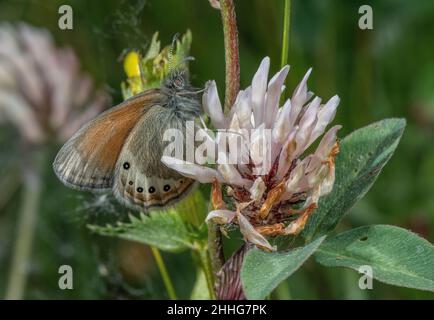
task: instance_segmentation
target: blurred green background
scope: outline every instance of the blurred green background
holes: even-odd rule
[[[434,243],[434,40],[434,2],[430,0],[409,1],[401,0],[366,1],[332,0],[293,0],[289,57],[291,69],[286,86],[291,92],[309,67],[314,67],[308,88],[325,99],[337,94],[342,98],[335,122],[343,125],[342,137],[357,128],[387,117],[406,117],[408,125],[398,149],[367,196],[358,204],[339,226],[339,231],[366,224],[393,224],[408,228]],[[120,59],[125,49],[145,49],[153,33],[159,31],[163,46],[169,44],[174,34],[191,30],[193,35],[191,54],[197,59],[190,66],[194,85],[201,86],[209,79],[215,79],[222,94],[224,87],[224,60],[223,37],[219,12],[211,8],[206,0],[88,1],[0,0],[0,22],[24,22],[48,29],[53,35],[57,44],[73,48],[80,60],[83,71],[88,72],[97,84],[107,90],[115,104],[122,100],[120,86],[125,77]],[[83,299],[124,298],[149,299],[166,298],[165,290],[149,249],[142,245],[92,235],[84,226],[82,216],[97,209],[86,209],[82,203],[92,204],[91,197],[64,187],[56,178],[50,165],[60,144],[48,143],[39,147],[45,155],[42,161],[43,185],[29,277],[25,299]],[[375,281],[373,290],[361,291],[358,287],[359,274],[343,269],[325,269],[310,261],[273,294],[273,298],[318,299],[434,299],[433,294],[385,285]],[[271,72],[277,72],[280,62],[283,0],[236,0],[236,5],[240,40],[241,88],[247,86],[262,57],[271,56]],[[29,150],[21,147],[14,127],[3,124],[0,131],[0,297],[4,297],[17,222],[17,215],[22,199],[22,169]],[[195,277],[191,254],[163,254],[179,296],[188,299]],[[74,11],[74,29],[62,31],[58,26],[58,7],[63,4],[70,4]],[[74,268],[74,290],[58,289],[58,267],[65,263]],[[374,30],[360,30],[358,8],[364,4],[371,4],[374,16]],[[115,209],[110,212],[91,212],[97,216],[122,215]]]

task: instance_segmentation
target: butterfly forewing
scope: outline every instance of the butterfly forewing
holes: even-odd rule
[[[140,120],[153,105],[164,103],[164,98],[159,89],[151,89],[124,102],[119,105],[108,110],[82,127],[60,150],[55,159],[53,166],[56,174],[62,182],[68,186],[80,189],[90,190],[111,188],[113,184],[116,163],[123,146],[130,133]]]

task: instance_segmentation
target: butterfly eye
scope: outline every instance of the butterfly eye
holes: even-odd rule
[[[175,88],[179,89],[183,88],[184,84],[184,82],[182,78],[176,78],[173,83],[174,83]]]

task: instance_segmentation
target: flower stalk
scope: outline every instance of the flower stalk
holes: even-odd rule
[[[291,5],[291,0],[285,0],[284,9],[284,17],[282,35],[282,42],[281,63],[281,68],[288,64],[289,45],[290,31],[290,27]]]
[[[177,300],[177,297],[173,284],[169,275],[163,259],[160,252],[159,251],[155,246],[150,246],[153,255],[156,262],[162,278],[169,297],[172,300]]]
[[[42,191],[42,186],[39,168],[42,161],[39,159],[38,154],[34,154],[30,159],[35,160],[27,166],[23,172],[23,183],[22,204],[20,209],[16,234],[16,239],[14,245],[5,298],[8,300],[19,300],[23,299],[25,291],[30,263],[32,247],[37,221],[39,204]]]
[[[239,55],[238,34],[235,9],[233,0],[220,0],[220,7],[224,37],[226,71],[225,90],[225,100],[224,109],[226,114],[235,101],[240,85],[240,74]],[[225,261],[223,251],[222,236],[219,225],[215,222],[209,219],[208,224],[208,245],[212,271],[215,279]]]
[[[196,255],[200,262],[203,271],[205,276],[208,291],[210,299],[215,300],[216,298],[214,287],[215,279],[214,271],[213,269],[212,262],[208,253],[203,247],[199,245],[197,250],[195,251]]]
[[[217,273],[221,268],[224,262],[223,248],[222,243],[222,235],[220,230],[220,226],[214,221],[210,220],[207,222],[208,232],[208,246],[210,258],[210,263],[212,271],[214,278],[216,277]]]
[[[225,58],[226,63],[225,100],[225,105],[224,109],[226,113],[234,103],[240,87],[240,73],[239,56],[238,33],[235,10],[233,0],[221,0],[220,3],[224,36]]]

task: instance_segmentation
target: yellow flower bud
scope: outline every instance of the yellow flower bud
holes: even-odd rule
[[[124,63],[124,70],[128,78],[133,78],[140,77],[139,55],[136,51],[135,51],[131,51],[125,56]]]

